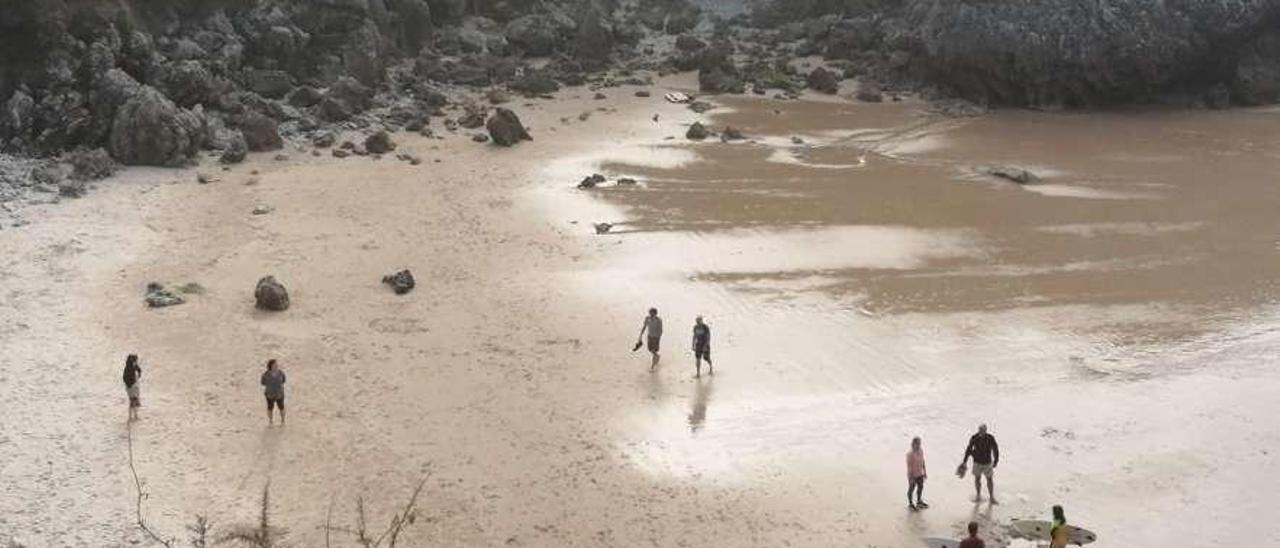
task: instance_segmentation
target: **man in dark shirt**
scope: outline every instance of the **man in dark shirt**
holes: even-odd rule
[[[712,365],[710,343],[711,332],[709,326],[704,323],[702,316],[697,316],[693,328],[692,349],[695,355],[696,365],[695,377],[700,377],[701,363],[705,359],[708,365],[709,374],[713,375],[714,373]]]
[[[985,542],[977,536],[978,528],[978,523],[971,521],[968,525],[969,536],[960,543],[958,548],[985,548]]]
[[[971,437],[965,452],[962,467],[971,456],[974,462],[973,473],[976,494],[974,502],[981,500],[981,477],[986,476],[987,486],[991,504],[998,504],[994,494],[993,478],[994,468],[998,465],[999,457],[999,449],[995,438],[987,432],[987,426],[983,424],[978,427],[978,432]]]
[[[270,359],[267,363],[267,369],[261,376],[261,380],[267,405],[267,412],[270,426],[273,422],[273,407],[279,409],[282,427],[285,423],[284,386],[286,379],[286,375],[278,366],[277,359]]]

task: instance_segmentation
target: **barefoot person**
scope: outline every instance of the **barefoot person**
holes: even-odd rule
[[[1067,548],[1070,538],[1070,532],[1067,524],[1063,507],[1058,504],[1052,507],[1053,523],[1050,533],[1050,543],[1049,548]]]
[[[920,437],[914,437],[911,443],[911,449],[906,455],[908,483],[908,490],[907,495],[908,505],[911,510],[927,509],[929,507],[922,499],[924,483],[927,477],[927,470]],[[913,504],[912,495],[915,491],[915,501]]]
[[[261,383],[264,388],[264,393],[267,404],[267,413],[269,421],[269,425],[273,424],[273,409],[278,408],[280,413],[281,425],[285,425],[284,386],[286,379],[286,374],[278,368],[277,359],[270,359],[267,363],[267,370],[261,375]]]
[[[637,342],[637,347],[647,334],[647,349],[652,355],[651,370],[655,369],[659,361],[660,340],[662,335],[663,328],[661,319],[656,308],[650,308],[648,315],[644,318]]]
[[[696,370],[695,377],[700,377],[701,362],[705,359],[708,365],[708,373],[714,375],[711,357],[710,341],[711,333],[709,326],[705,324],[702,316],[697,316],[693,328],[692,349],[695,355],[695,364]]]
[[[129,420],[136,420],[138,417],[138,409],[140,406],[140,380],[142,373],[137,354],[127,355],[123,373],[123,380],[128,398],[129,412]]]
[[[981,499],[981,480],[985,476],[991,504],[998,504],[994,493],[993,474],[999,460],[999,449],[995,438],[987,432],[987,426],[983,424],[978,427],[978,432],[971,437],[965,452],[961,467],[972,457],[974,462],[973,469],[973,474],[976,494],[974,499],[975,503]]]
[[[969,536],[959,544],[958,548],[985,548],[985,544],[983,540],[978,537],[978,532],[979,526],[977,522],[971,521],[968,525],[968,530]]]

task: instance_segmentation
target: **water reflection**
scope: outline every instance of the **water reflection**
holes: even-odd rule
[[[695,379],[695,390],[691,405],[688,421],[691,433],[696,434],[702,429],[706,421],[707,409],[712,391],[712,379],[708,377]]]

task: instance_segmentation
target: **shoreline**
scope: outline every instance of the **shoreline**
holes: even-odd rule
[[[0,370],[14,397],[1,404],[0,450],[18,449],[4,474],[18,478],[0,497],[0,531],[36,547],[143,541],[132,520],[133,490],[124,463],[124,411],[117,364],[129,350],[143,354],[143,409],[135,434],[149,524],[177,536],[194,512],[209,512],[215,526],[252,522],[262,487],[270,479],[275,519],[290,528],[292,543],[317,543],[326,512],[350,521],[356,497],[365,496],[376,524],[430,471],[418,524],[405,538],[444,546],[905,545],[922,537],[955,534],[971,518],[989,527],[1013,517],[1040,517],[1049,500],[1065,501],[1073,521],[1099,533],[1105,545],[1137,545],[1186,537],[1160,515],[1203,516],[1203,538],[1234,543],[1242,515],[1261,515],[1265,496],[1225,510],[1237,485],[1275,482],[1270,455],[1248,450],[1280,446],[1263,421],[1276,378],[1264,365],[1274,339],[1263,327],[1244,332],[1235,347],[1192,349],[1180,373],[1108,366],[1104,355],[1085,363],[1051,362],[1094,340],[1054,341],[1019,313],[878,314],[788,284],[758,295],[697,270],[703,264],[731,270],[763,260],[796,257],[797,240],[773,240],[777,227],[756,227],[737,239],[715,240],[723,226],[665,227],[644,220],[645,207],[678,214],[680,183],[657,172],[689,167],[709,149],[685,142],[683,122],[702,117],[661,100],[662,88],[687,86],[680,78],[656,83],[652,99],[633,98],[631,87],[611,88],[605,102],[573,89],[556,100],[514,104],[536,139],[508,150],[472,143],[461,133],[442,142],[394,134],[402,150],[425,158],[420,167],[392,160],[313,158],[291,150],[288,163],[257,155],[207,186],[194,184],[195,170],[128,170],[80,201],[45,209],[20,239],[6,229],[0,240],[14,258],[4,271],[15,306],[0,316],[9,363]],[[971,485],[947,476],[973,424],[989,421],[1009,453],[998,480],[1003,506],[964,504]],[[926,452],[938,473],[925,489],[932,511],[903,515],[900,457],[912,433],[924,433]],[[265,429],[255,376],[267,356],[279,356],[289,377],[290,425]],[[694,382],[682,332],[696,312],[708,313],[716,329],[717,377]],[[641,313],[652,303],[661,307],[669,325],[662,368],[650,375],[644,353],[628,353]],[[141,288],[151,280],[202,283],[207,292],[176,308],[146,310]],[[289,287],[294,307],[280,315],[253,311],[252,283],[272,273]],[[598,164],[605,175],[642,173],[638,188],[580,192],[572,187]],[[415,292],[397,297],[378,282],[381,275],[407,267],[419,278]],[[764,245],[765,259],[720,257],[712,251]],[[619,232],[597,237],[590,222],[622,220]],[[1235,366],[1203,370],[1197,362],[1216,353]],[[1053,365],[1048,371],[1018,368],[1030,355]],[[1149,486],[1142,508],[1126,503],[1129,493]],[[876,261],[919,267],[893,254]],[[1210,450],[1199,442],[1237,433]],[[262,203],[276,209],[266,216],[249,214]],[[1246,459],[1226,467],[1216,463],[1233,455]],[[62,527],[68,513],[80,529]],[[1163,412],[1173,400],[1183,413]]]

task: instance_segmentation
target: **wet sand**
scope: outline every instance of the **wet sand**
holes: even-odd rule
[[[0,400],[0,531],[33,546],[121,546],[143,540],[134,525],[119,369],[125,352],[142,353],[144,408],[133,434],[150,523],[173,536],[199,511],[219,525],[252,522],[261,488],[270,480],[276,517],[297,544],[320,545],[326,512],[349,526],[357,496],[367,497],[374,522],[383,522],[423,474],[431,470],[412,544],[448,546],[910,546],[920,537],[954,534],[974,516],[995,525],[1064,503],[1072,520],[1101,534],[1100,546],[1269,544],[1280,538],[1254,527],[1280,485],[1273,408],[1279,380],[1267,361],[1280,345],[1274,302],[1276,199],[1267,177],[1278,164],[1268,112],[1073,115],[1002,113],[964,122],[921,117],[918,105],[735,99],[705,116],[618,88],[606,102],[574,97],[516,105],[537,139],[513,149],[396,136],[403,148],[428,160],[416,167],[389,158],[253,160],[198,186],[191,171],[130,170],[81,200],[39,210],[24,229],[0,231],[5,400]],[[989,422],[1002,448],[998,506],[970,504],[971,484],[950,475],[976,423]],[[270,356],[280,357],[289,376],[290,426],[267,429],[256,375]],[[905,509],[902,456],[912,435],[922,435],[933,472],[925,492],[934,509],[915,515]],[[667,322],[663,366],[651,375],[643,352],[629,353],[643,310],[659,306]],[[717,375],[694,381],[686,333],[698,312],[713,326]],[[152,280],[201,283],[208,291],[173,309],[145,310],[141,289]],[[252,283],[268,273],[288,284],[295,306],[281,315],[253,311]],[[734,124],[761,143],[686,143],[683,125],[698,119]],[[976,175],[988,163],[1019,163],[1052,175],[1037,187],[1020,187]],[[637,188],[572,189],[591,170],[640,178]],[[418,290],[401,298],[377,283],[381,276],[407,266],[418,276]],[[618,222],[613,234],[596,236],[589,223]],[[277,208],[268,216],[249,214],[260,203]],[[817,146],[793,148],[792,133]]]

